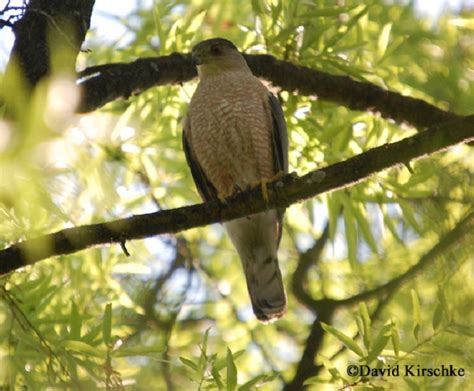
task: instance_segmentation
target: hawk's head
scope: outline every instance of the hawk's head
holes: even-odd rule
[[[231,69],[248,69],[245,60],[234,44],[229,40],[222,38],[215,38],[203,41],[194,46],[192,50],[192,56],[201,77],[202,74],[212,74]]]
[[[224,57],[235,55],[238,51],[235,45],[230,41],[226,39],[222,38],[214,38],[207,40],[203,41],[194,46],[192,50],[192,55],[196,65],[203,65],[208,64],[212,62],[219,61]]]

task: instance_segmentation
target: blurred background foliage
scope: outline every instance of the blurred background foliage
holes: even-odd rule
[[[220,224],[128,243],[129,257],[117,246],[90,250],[41,262],[0,279],[0,386],[4,389],[43,389],[68,385],[73,388],[193,389],[209,387],[250,389],[262,384],[264,389],[275,390],[292,381],[317,309],[305,306],[291,288],[291,280],[302,254],[316,244],[328,225],[328,236],[320,259],[314,259],[306,271],[304,288],[315,299],[344,299],[385,284],[411,268],[472,210],[474,161],[471,146],[460,146],[434,156],[382,173],[358,185],[289,207],[279,258],[289,294],[289,313],[274,325],[261,325],[253,317],[239,260]],[[16,80],[2,78],[0,97],[15,109],[0,122],[0,247],[17,241],[68,227],[200,202],[181,150],[181,124],[196,82],[154,88],[124,101],[114,102],[89,115],[73,115],[77,92],[72,72],[57,67],[51,78],[38,85],[28,105]],[[77,70],[94,65],[189,51],[196,42],[215,36],[226,37],[247,53],[269,53],[286,60],[330,73],[345,74],[424,100],[460,114],[472,114],[474,98],[474,9],[467,6],[457,14],[444,13],[435,23],[416,15],[411,2],[387,1],[256,0],[239,2],[227,0],[156,1],[137,2],[134,10],[117,21],[123,26],[123,35],[113,42],[104,40],[108,33],[99,27],[90,31],[77,62]],[[473,236],[464,238],[463,244],[433,260],[421,273],[384,295],[373,295],[368,302],[336,311],[315,359],[320,375],[309,380],[315,389],[333,389],[350,383],[368,388],[429,389],[442,386],[464,390],[473,382],[470,373],[462,378],[349,378],[344,371],[348,363],[413,363],[428,367],[449,363],[473,371]],[[374,113],[352,112],[335,104],[278,90],[289,127],[291,169],[299,174],[346,159],[369,149],[414,134],[416,129],[387,120]]]

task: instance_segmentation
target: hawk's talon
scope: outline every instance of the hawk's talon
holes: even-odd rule
[[[221,204],[226,205],[227,203],[226,197],[227,198],[224,194],[220,193],[218,193],[217,196],[218,200]]]
[[[269,205],[269,201],[268,184],[278,180],[284,177],[287,174],[283,171],[278,171],[275,175],[268,179],[262,179],[262,180],[259,184],[261,188],[262,197],[265,202],[266,205]]]
[[[250,183],[249,186],[250,189],[260,187],[262,197],[266,205],[268,205],[269,201],[269,197],[268,190],[267,186],[269,181],[266,179],[262,179],[261,181],[255,182]]]

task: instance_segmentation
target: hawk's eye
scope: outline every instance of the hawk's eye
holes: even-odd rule
[[[210,49],[211,54],[215,56],[221,55],[222,53],[222,49],[218,46],[212,46]]]

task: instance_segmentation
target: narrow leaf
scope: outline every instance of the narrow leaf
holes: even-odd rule
[[[327,195],[327,203],[329,214],[328,212],[329,222],[329,238],[334,239],[337,228],[339,216],[341,211],[341,200],[340,196],[338,192],[335,192]]]
[[[391,336],[392,343],[396,357],[398,358],[399,357],[400,349],[400,338],[397,330],[394,326],[392,329]]]
[[[211,374],[218,387],[219,390],[223,390],[225,388],[218,370],[214,367],[213,367],[211,371]]]
[[[371,230],[370,225],[367,219],[367,214],[363,205],[364,204],[360,203],[354,207],[353,210],[354,215],[357,220],[358,225],[360,228],[366,242],[374,254],[378,254],[378,250],[376,242]]]
[[[392,25],[392,23],[389,23],[385,24],[379,36],[377,47],[378,55],[379,58],[382,58],[384,55],[388,46],[391,31]]]
[[[137,347],[120,348],[112,351],[112,356],[117,358],[119,357],[142,356],[151,356],[155,360],[159,360],[156,355],[163,353],[164,349],[162,346],[135,346]]]
[[[441,324],[442,318],[443,320],[443,315],[444,311],[443,310],[443,306],[440,304],[439,303],[436,307],[433,315],[432,324],[434,330],[438,330]]]
[[[256,385],[261,381],[266,379],[266,375],[262,374],[256,376],[241,386],[240,386],[238,390],[241,391],[249,391],[254,390]]]
[[[81,336],[82,320],[75,302],[73,302],[72,305],[70,319],[70,338],[73,340],[79,340]]]
[[[331,334],[341,341],[344,345],[358,355],[362,357],[364,356],[364,353],[361,347],[350,337],[346,335],[340,331],[329,325],[321,322],[321,325],[323,329]]]
[[[228,348],[227,349],[226,361],[227,365],[227,391],[235,391],[237,387],[237,370],[232,354],[231,350]]]
[[[106,353],[104,349],[93,346],[81,341],[65,340],[67,341],[62,341],[62,344],[66,349],[89,356],[100,357],[104,357]]]
[[[416,339],[417,340],[418,340],[420,328],[420,304],[418,296],[415,290],[411,288],[411,294],[413,310],[413,332]]]
[[[348,254],[348,258],[350,263],[352,267],[355,267],[357,260],[357,234],[356,223],[352,212],[352,208],[349,202],[345,202],[344,205],[343,218],[344,216],[345,231],[347,244]]]
[[[386,346],[391,336],[391,332],[393,325],[392,323],[383,326],[374,341],[372,341],[372,347],[368,355],[367,360],[367,364],[369,364],[377,358],[382,351]]]
[[[368,349],[370,348],[371,332],[371,321],[367,306],[365,302],[361,302],[359,306],[359,312],[363,322],[363,338],[365,347]]]
[[[185,365],[194,371],[198,371],[198,365],[194,362],[188,359],[183,357],[179,357],[180,361]]]
[[[109,347],[111,337],[112,323],[112,304],[108,303],[106,306],[104,313],[103,326],[102,333],[103,337],[103,341],[107,347],[108,345]]]

